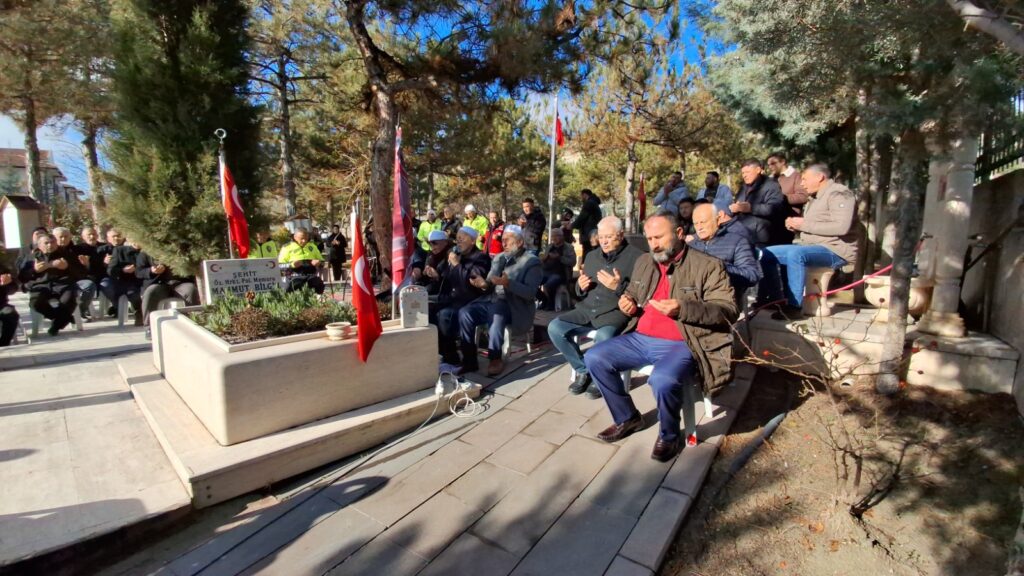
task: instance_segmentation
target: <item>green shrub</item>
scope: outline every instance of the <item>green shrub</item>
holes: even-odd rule
[[[190,316],[196,323],[231,343],[240,343],[270,337],[275,337],[319,331],[329,322],[356,322],[355,311],[351,304],[322,299],[307,287],[301,290],[288,293],[278,289],[268,292],[255,294],[251,304],[247,299],[231,294],[226,294],[214,303]]]

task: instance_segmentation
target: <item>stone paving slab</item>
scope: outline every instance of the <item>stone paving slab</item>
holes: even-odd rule
[[[443,491],[436,494],[430,499],[385,532],[383,537],[428,561],[434,558],[470,525],[482,516],[484,512],[463,502],[459,499]]]
[[[487,462],[525,475],[529,474],[555,451],[557,446],[543,440],[522,434],[516,436],[487,458]]]
[[[469,532],[465,532],[450,546],[421,572],[418,576],[480,576],[484,574],[491,576],[505,576],[511,572],[519,561],[518,557],[480,538]]]
[[[604,576],[653,576],[654,572],[647,568],[621,556],[617,556],[604,574]]]
[[[523,434],[540,439],[557,446],[561,445],[567,440],[587,421],[586,417],[580,415],[549,411],[536,420],[524,430]]]
[[[664,557],[686,515],[692,501],[691,497],[662,487],[654,496],[619,552],[622,556],[654,571],[659,568]]]

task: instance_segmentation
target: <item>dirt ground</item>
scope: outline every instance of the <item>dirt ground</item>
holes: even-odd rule
[[[660,572],[665,576],[774,575],[1005,575],[1007,556],[1022,510],[1018,488],[1024,479],[1024,426],[1011,396],[951,392],[915,387],[889,399],[875,395],[867,382],[827,391],[807,389],[793,377],[761,368],[749,396]],[[792,410],[772,436],[730,480],[729,470],[772,418],[784,411],[788,403]]]

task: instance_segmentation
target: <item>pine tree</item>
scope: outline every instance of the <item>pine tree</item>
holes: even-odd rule
[[[111,178],[114,188],[111,211],[114,222],[152,254],[184,272],[196,272],[204,259],[226,255],[226,225],[219,199],[216,128],[226,129],[225,152],[245,209],[252,222],[261,180],[257,110],[247,102],[247,10],[239,0],[119,0],[113,25],[117,36],[113,87],[118,110],[113,121],[116,135],[108,150],[114,169]]]

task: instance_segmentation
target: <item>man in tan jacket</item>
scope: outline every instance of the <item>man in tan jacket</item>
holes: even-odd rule
[[[650,457],[660,461],[671,460],[683,446],[680,431],[680,410],[686,409],[686,444],[696,445],[696,437],[692,392],[697,377],[706,394],[726,384],[730,377],[731,345],[731,324],[738,316],[733,289],[721,260],[688,248],[683,240],[684,234],[674,214],[660,210],[645,221],[644,230],[651,251],[637,259],[629,284],[619,301],[619,308],[629,319],[622,335],[597,344],[585,354],[585,364],[612,414],[614,424],[597,435],[602,441],[615,442],[642,428],[642,420],[620,376],[620,371],[654,365],[649,382],[657,401],[660,433]]]
[[[809,197],[802,217],[794,216],[786,219],[786,228],[800,234],[797,244],[770,246],[762,250],[761,261],[763,275],[758,292],[758,304],[763,304],[785,298],[788,305],[780,311],[788,318],[798,318],[801,311],[806,271],[809,267],[822,267],[839,268],[856,260],[858,244],[857,240],[856,197],[848,188],[831,180],[828,165],[815,163],[803,171],[801,181]],[[786,285],[782,285],[780,269],[786,267]]]

